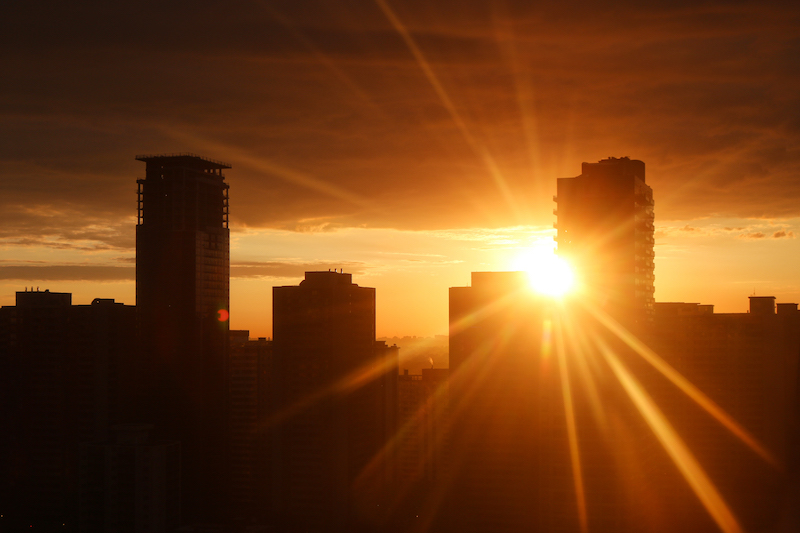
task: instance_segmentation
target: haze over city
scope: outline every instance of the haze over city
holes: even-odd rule
[[[3,167],[0,248],[0,304],[13,305],[15,291],[31,286],[74,293],[74,303],[88,303],[97,296],[135,304],[134,270],[135,180],[144,174],[135,154],[191,152],[229,162],[231,249],[231,327],[271,337],[271,286],[297,284],[305,271],[345,268],[361,286],[376,287],[378,336],[447,334],[447,287],[467,285],[470,271],[510,270],[553,249],[555,179],[579,175],[581,162],[622,155],[645,161],[656,205],[656,300],[714,303],[718,312],[747,310],[747,295],[775,295],[779,301],[800,301],[795,259],[800,258],[798,196],[798,7],[789,2],[570,3],[544,6],[522,2],[377,2],[138,3],[124,6],[101,3],[18,3],[8,8],[0,35],[6,74],[0,82],[3,119],[0,132]]]

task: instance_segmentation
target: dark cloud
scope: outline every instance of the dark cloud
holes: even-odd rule
[[[772,238],[794,238],[794,233],[795,232],[791,231],[780,230],[773,233]]]
[[[751,239],[762,239],[766,237],[765,233],[759,232],[753,232],[751,233],[740,234],[739,236],[740,238]]]
[[[0,81],[1,236],[14,242],[131,249],[136,179],[144,173],[134,154],[189,151],[230,162],[231,214],[233,225],[319,231],[350,225],[418,229],[550,223],[555,178],[579,174],[580,162],[625,155],[645,160],[660,219],[684,220],[706,216],[782,218],[800,216],[800,150],[800,8],[795,3],[631,2],[616,4],[574,3],[389,1],[423,53],[452,106],[449,110],[404,42],[375,3],[352,0],[288,2],[197,3],[15,2],[4,14],[0,35],[4,74]],[[486,153],[504,179],[515,205],[509,206],[487,166]]]

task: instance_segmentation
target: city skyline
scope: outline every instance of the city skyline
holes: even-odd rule
[[[143,175],[135,153],[194,152],[231,163],[231,327],[270,337],[271,287],[299,283],[305,271],[343,268],[377,291],[377,335],[430,335],[447,333],[447,287],[465,285],[472,270],[515,270],[528,249],[552,250],[556,179],[579,175],[580,163],[625,156],[645,161],[655,196],[655,300],[712,303],[718,312],[745,312],[748,295],[773,295],[783,302],[800,301],[795,262],[800,253],[796,109],[798,9],[790,4],[621,5],[619,9],[578,4],[545,8],[498,1],[464,6],[380,1],[373,3],[314,3],[305,10],[280,1],[224,11],[208,4],[187,12],[166,6],[157,24],[146,15],[108,8],[34,11],[28,6],[15,6],[3,38],[12,74],[0,88],[5,103],[0,156],[4,162],[0,248],[0,305],[12,305],[15,292],[32,285],[73,294],[75,303],[87,304],[98,297],[134,304],[135,180]],[[198,42],[182,28],[194,25],[217,37]]]

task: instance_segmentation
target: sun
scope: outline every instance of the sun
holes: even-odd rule
[[[525,250],[517,256],[512,265],[513,269],[527,272],[532,289],[539,293],[554,297],[563,297],[575,287],[575,277],[572,269],[566,261],[555,255],[553,249],[538,247],[534,247]]]

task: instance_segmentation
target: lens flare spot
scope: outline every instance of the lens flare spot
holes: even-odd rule
[[[226,309],[221,309],[217,311],[218,315],[218,319],[220,322],[224,322],[228,320],[229,318],[229,313]]]

